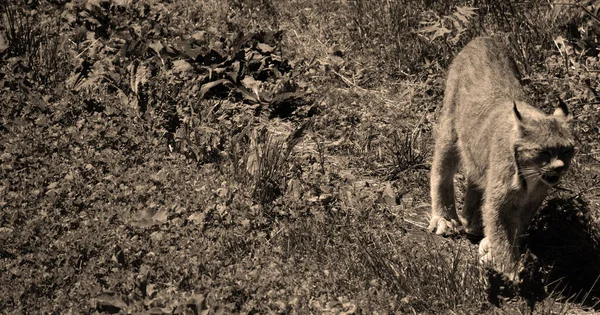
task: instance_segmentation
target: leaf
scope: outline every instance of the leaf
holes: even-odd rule
[[[172,71],[174,74],[178,74],[184,72],[190,71],[190,70],[194,68],[191,65],[191,64],[184,60],[177,60],[173,61],[173,66]]]
[[[148,44],[148,47],[152,49],[157,55],[160,55],[161,51],[165,48],[160,41],[158,41]]]
[[[7,42],[3,34],[1,32],[0,35],[0,53],[3,53],[9,47]]]
[[[120,312],[126,309],[127,305],[119,295],[113,292],[103,292],[96,296],[92,299],[92,303],[97,310],[101,312],[106,312],[111,314],[115,314]]]
[[[201,226],[199,227],[203,227],[204,225],[205,214],[202,212],[195,212],[188,217],[187,220],[195,223],[199,225]]]
[[[225,79],[222,79],[214,81],[204,84],[200,89],[200,98],[204,98],[205,95],[212,89],[217,86],[222,85],[230,85],[232,84],[229,80]]]
[[[130,64],[127,68],[130,73],[130,86],[132,91],[138,96],[138,90],[140,85],[144,85],[150,77],[151,73],[149,69],[142,63],[136,60]]]
[[[167,221],[168,217],[168,210],[163,208],[163,209],[158,210],[152,217],[153,220],[159,223],[163,223]]]
[[[274,48],[267,44],[262,43],[258,43],[256,46],[257,50],[261,52],[261,53],[265,53],[269,54],[273,52],[274,50]]]
[[[192,35],[192,38],[197,41],[202,41],[204,40],[206,35],[206,31],[198,31]]]
[[[241,72],[241,65],[240,61],[236,61],[232,63],[229,70],[227,72],[226,70],[226,75],[229,77],[232,82],[238,83]]]
[[[251,90],[254,94],[258,96],[260,86],[262,85],[262,82],[256,80],[251,76],[245,76],[243,80],[241,82],[245,87]]]
[[[456,8],[456,12],[452,15],[454,16],[458,19],[465,24],[469,22],[468,20],[478,14],[474,11],[478,9],[476,8],[465,6],[463,7],[459,6]]]

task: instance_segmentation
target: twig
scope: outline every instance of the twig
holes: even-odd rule
[[[357,85],[353,82],[338,72],[332,69],[331,70],[331,71],[342,79],[347,85],[355,88],[360,90],[364,92],[367,92],[367,90]]]
[[[410,219],[404,218],[403,220],[406,222],[418,227],[424,230],[427,230],[427,226],[424,224],[420,222],[415,221]]]
[[[97,42],[98,42],[99,39],[96,39],[94,42],[87,47],[74,58],[79,58],[83,53],[90,49],[90,47],[91,47]]]

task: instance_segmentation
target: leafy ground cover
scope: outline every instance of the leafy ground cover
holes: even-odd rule
[[[167,314],[278,313],[528,313],[570,313],[596,310],[600,295],[599,168],[598,3],[591,1],[567,4],[452,1],[438,2],[410,0],[399,3],[381,0],[336,1],[100,0],[12,1],[1,4],[0,73],[0,313],[134,313]],[[445,69],[455,53],[475,35],[501,32],[509,36],[531,98],[549,112],[558,96],[567,101],[576,116],[574,127],[579,139],[579,151],[567,179],[547,201],[525,239],[542,287],[526,283],[517,288],[502,287],[477,264],[477,247],[468,240],[435,238],[424,231],[429,211],[428,170],[431,160],[432,130],[441,102]]]

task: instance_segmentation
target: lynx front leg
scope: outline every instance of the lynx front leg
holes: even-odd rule
[[[449,120],[443,120],[440,126],[440,131],[437,136],[433,163],[431,173],[431,190],[432,210],[430,223],[428,229],[432,232],[443,235],[457,232],[456,229],[460,224],[457,215],[455,205],[455,196],[453,179],[458,167],[459,157],[456,145],[456,138],[453,134]]]
[[[500,199],[497,195],[486,196],[483,212],[483,220],[485,237],[480,243],[479,247],[480,261],[506,276],[512,281],[516,279],[520,270],[519,265],[520,252],[518,236],[520,231],[518,209],[514,209],[513,204],[505,197]]]

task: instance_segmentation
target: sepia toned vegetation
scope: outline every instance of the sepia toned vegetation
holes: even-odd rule
[[[598,310],[600,298],[600,196],[599,1],[495,1],[491,0],[405,1],[371,0],[333,1],[301,0],[13,0],[0,3],[0,284],[0,313],[73,313],[214,314],[245,313],[460,313],[574,313]],[[425,230],[429,211],[429,175],[435,122],[440,111],[446,69],[455,54],[475,35],[506,34],[533,103],[550,113],[559,97],[567,102],[575,116],[573,128],[578,138],[578,152],[565,180],[544,205],[524,241],[536,280],[509,287],[478,264],[477,245],[466,239],[433,237]]]

